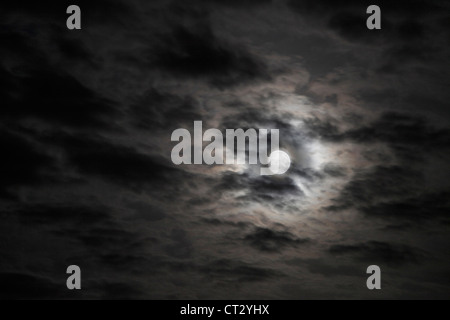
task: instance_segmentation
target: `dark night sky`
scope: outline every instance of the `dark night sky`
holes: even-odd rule
[[[132,299],[394,299],[404,298],[449,299],[450,295],[450,46],[450,3],[443,1],[398,0],[357,1],[309,0],[59,1],[53,6],[46,1],[2,1],[0,5],[0,147],[1,153],[0,198],[0,298],[77,299],[121,298]],[[193,130],[193,121],[202,119],[204,128],[279,128],[281,148],[290,154],[293,166],[282,176],[259,176],[249,165],[173,165],[171,159],[171,133],[178,128]],[[66,29],[66,7],[72,3],[82,7],[82,31]],[[69,291],[66,287],[66,267],[75,264],[82,268],[82,291]],[[366,8],[373,3],[382,7],[382,30],[366,29]],[[366,289],[366,267],[377,264],[382,269],[382,291]]]

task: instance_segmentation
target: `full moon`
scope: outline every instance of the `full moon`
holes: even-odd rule
[[[274,174],[283,174],[289,170],[291,163],[291,159],[287,153],[283,151],[278,150],[273,152],[272,152],[269,159],[270,163],[270,171]]]

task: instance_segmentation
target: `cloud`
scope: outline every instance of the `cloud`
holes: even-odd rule
[[[365,288],[367,266],[372,263],[387,267],[382,276],[385,285],[377,297],[386,298],[425,296],[448,297],[448,259],[446,253],[450,187],[446,178],[449,149],[447,73],[448,39],[447,3],[435,1],[381,1],[383,30],[371,32],[365,27],[367,1],[350,0],[344,3],[331,0],[275,1],[194,0],[186,1],[103,1],[82,2],[82,31],[68,31],[65,26],[67,2],[48,4],[27,1],[0,3],[1,33],[6,44],[0,53],[0,95],[1,101],[0,148],[4,162],[0,190],[3,222],[0,226],[0,281],[0,296],[8,298],[230,298],[370,298],[374,295]],[[170,160],[170,135],[175,128],[192,128],[194,120],[203,120],[205,128],[280,128],[280,146],[291,155],[292,166],[284,176],[259,177],[256,166],[174,166]],[[83,272],[83,292],[70,292],[65,288],[66,266],[78,262]]]
[[[344,177],[348,174],[346,174],[346,169],[343,167],[333,163],[327,163],[324,167],[323,169],[324,173],[332,177]]]
[[[193,98],[188,96],[180,96],[156,90],[153,88],[146,92],[143,96],[138,98],[136,102],[131,105],[130,112],[133,124],[138,128],[150,130],[171,128],[173,130],[180,128],[192,127],[194,122],[202,118],[201,111],[198,106],[198,102]]]
[[[10,15],[27,15],[33,17],[43,19],[39,22],[46,24],[53,23],[61,28],[65,28],[65,21],[64,17],[69,17],[65,10],[74,3],[70,1],[60,1],[53,3],[46,3],[44,4],[29,0],[21,0],[20,2],[10,3],[2,3],[0,7],[2,8],[2,13],[7,13]],[[100,0],[95,2],[83,0],[78,0],[77,5],[81,8],[84,26],[89,26],[108,23],[117,23],[123,19],[131,16],[133,12],[131,7],[122,1],[110,0]]]
[[[216,218],[202,218],[201,221],[209,225],[221,227],[224,226],[228,226],[237,228],[242,229],[248,228],[251,224],[246,222],[240,221],[236,222],[232,221],[223,220]]]
[[[368,217],[382,219],[386,221],[401,222],[412,224],[423,225],[423,223],[431,223],[437,221],[443,221],[448,224],[450,221],[450,203],[449,199],[450,194],[447,192],[438,192],[436,193],[427,193],[414,197],[399,200],[383,201],[372,205],[362,206],[360,210],[368,216]]]
[[[135,273],[138,266],[145,266],[148,262],[146,258],[142,256],[126,253],[120,252],[116,253],[112,252],[110,253],[104,254],[99,257],[100,262],[106,266],[122,272],[130,271],[132,269]],[[156,242],[158,240],[152,239]],[[142,272],[142,270],[139,271]]]
[[[44,182],[47,175],[44,171],[49,171],[54,170],[55,161],[47,154],[39,150],[32,142],[18,134],[11,133],[0,129],[0,148],[2,155],[2,178],[0,182],[0,197],[5,197],[7,198],[14,197],[14,193],[11,188],[13,187],[37,185]]]
[[[149,61],[157,67],[178,77],[191,78],[198,78],[205,79],[213,85],[219,88],[234,86],[260,80],[269,80],[265,64],[244,49],[237,46],[229,44],[224,40],[219,39],[213,32],[207,23],[199,23],[199,26],[194,29],[189,29],[180,25],[173,28],[172,32],[161,37],[161,43],[156,51],[149,56]]]
[[[44,226],[54,225],[70,227],[84,227],[100,223],[104,223],[108,221],[110,217],[107,208],[90,206],[80,206],[82,205],[64,203],[60,205],[52,205],[43,203],[45,204],[34,204],[20,207],[14,212],[19,218],[22,224],[34,226],[39,225],[46,225]]]
[[[138,300],[142,299],[142,292],[134,286],[128,283],[118,282],[105,281],[92,289],[99,291],[99,299],[110,300]]]
[[[393,144],[391,145],[399,144],[417,146],[425,148],[445,147],[450,140],[450,131],[446,129],[436,129],[429,125],[424,118],[417,116],[413,116],[392,112],[388,112],[381,115],[379,119],[369,126],[349,131],[343,134],[343,139],[347,138],[362,143],[367,142],[380,141]]]
[[[441,1],[425,1],[419,0],[409,1],[403,0],[394,2],[381,0],[375,4],[381,8],[381,30],[367,30],[366,25],[366,20],[369,16],[366,12],[367,8],[375,3],[369,1],[347,1],[343,3],[327,0],[316,1],[304,0],[289,0],[288,7],[308,21],[325,26],[328,30],[340,36],[343,41],[341,45],[345,46],[347,42],[364,45],[365,49],[355,56],[355,65],[365,59],[360,56],[365,55],[372,57],[373,61],[380,64],[376,68],[379,73],[388,74],[403,72],[407,71],[407,67],[419,63],[424,63],[429,65],[431,61],[436,61],[441,54],[444,47],[436,44],[435,40],[431,40],[426,34],[440,34],[442,30],[441,22],[449,6]],[[373,50],[367,48],[376,48]],[[355,53],[360,50],[356,49]]]
[[[62,70],[54,69],[42,52],[35,48],[33,43],[24,35],[8,31],[7,36],[12,42],[8,48],[7,63],[0,67],[0,83],[6,83],[0,90],[0,96],[4,104],[0,114],[5,120],[14,121],[37,119],[49,123],[78,128],[95,127],[109,127],[110,121],[116,113],[116,107],[113,102],[88,88],[73,76]],[[51,93],[43,94],[50,86],[52,89]]]
[[[291,178],[287,177],[277,178],[279,177],[260,177],[250,181],[250,187],[253,194],[258,197],[270,196],[271,195],[276,196],[277,194],[281,195],[288,194],[293,194],[302,195],[302,191],[298,189],[295,183]]]
[[[310,239],[306,238],[298,238],[294,236],[294,235],[287,231],[280,231],[264,228],[257,227],[255,230],[245,236],[244,241],[250,244],[250,245],[258,250],[265,252],[279,252],[288,247],[296,247],[302,244],[306,244],[310,242]]]
[[[78,232],[76,230],[72,230],[68,235],[69,237],[74,238],[78,240],[86,246],[92,249],[98,248],[104,251],[108,248],[136,248],[140,245],[133,233],[125,230],[119,226],[106,226],[104,227],[97,227]]]
[[[144,221],[158,221],[166,218],[167,214],[160,208],[142,201],[127,201],[127,208],[131,209],[134,212],[126,218],[131,221],[140,219]]]
[[[382,19],[382,28],[383,32],[376,32],[367,29],[366,22],[368,15],[365,15],[365,8],[361,7],[362,11],[358,13],[348,12],[341,12],[336,14],[331,17],[328,23],[328,27],[344,38],[351,41],[358,41],[370,44],[381,43],[386,38],[386,34],[390,35],[390,29],[392,28],[388,22]]]
[[[285,200],[285,197],[303,197],[304,195],[303,191],[299,189],[294,180],[290,177],[264,176],[251,176],[246,173],[238,175],[234,173],[227,173],[222,176],[219,183],[214,190],[221,190],[225,191],[230,190],[247,190],[248,192],[244,195],[240,196],[240,200],[253,202],[254,201],[260,201],[269,202],[275,204],[283,204]]]
[[[185,174],[177,169],[154,157],[140,153],[131,147],[114,144],[100,138],[80,137],[73,137],[69,136],[62,139],[61,143],[68,155],[69,161],[82,173],[100,177],[107,180],[123,185],[135,188],[140,188],[144,186],[156,182],[169,181],[176,176],[181,177]]]
[[[211,278],[218,280],[225,280],[228,282],[258,282],[277,277],[277,278],[283,276],[279,272],[269,269],[258,267],[245,263],[237,261],[225,259],[219,259],[221,260],[216,260],[206,265],[199,268],[201,272]]]
[[[88,65],[93,68],[99,67],[93,54],[84,43],[81,39],[77,38],[66,33],[62,32],[59,29],[54,31],[53,40],[62,56],[70,62],[84,64]]]
[[[407,163],[424,161],[424,150],[429,154],[445,151],[450,144],[450,130],[433,126],[426,118],[415,115],[409,115],[397,112],[384,112],[374,121],[366,125],[362,125],[346,131],[342,131],[334,119],[327,119],[321,120],[317,118],[307,119],[305,123],[311,137],[323,139],[325,141],[336,143],[340,143],[348,141],[358,143],[362,145],[381,143],[386,144],[395,154],[399,158]]]
[[[170,239],[172,240],[173,244],[167,245],[164,250],[170,255],[168,256],[174,257],[180,259],[185,259],[191,257],[193,250],[193,245],[189,239],[185,230],[176,228],[171,231]]]
[[[330,263],[330,261],[326,259],[294,259],[287,262],[288,265],[299,267],[306,267],[307,270],[313,274],[318,274],[322,275],[326,277],[338,277],[342,276],[355,277],[362,275],[365,270],[361,269],[357,266],[353,264],[347,264],[341,265],[334,263]]]
[[[2,284],[0,287],[0,297],[2,300],[33,299],[51,299],[67,297],[67,293],[68,291],[64,282],[62,286],[47,279],[28,274],[15,272],[8,273],[3,271],[0,275],[0,281]]]
[[[421,191],[422,177],[421,173],[401,166],[377,166],[362,173],[356,174],[354,178],[347,183],[341,191],[339,197],[335,199],[337,206],[328,207],[329,210],[345,209],[343,208],[366,206],[372,203],[376,203],[379,201],[389,199],[398,199],[402,197],[407,197],[413,193]]]
[[[413,264],[420,263],[425,257],[421,250],[405,245],[397,245],[384,242],[372,241],[368,241],[368,242],[350,245],[334,245],[330,247],[328,251],[329,253],[337,256],[344,255],[348,255],[353,256],[356,260],[377,265],[385,265],[394,267],[398,267],[405,264]]]
[[[3,117],[18,118],[24,119],[35,118],[53,123],[62,124],[74,127],[98,127],[102,125],[107,126],[105,122],[105,118],[115,113],[115,110],[112,102],[99,96],[85,87],[74,78],[66,74],[61,74],[57,72],[40,70],[31,70],[30,73],[21,77],[15,77],[17,85],[13,89],[8,91],[8,97],[1,112]],[[51,95],[42,95],[42,92],[46,90],[49,86],[53,88]]]
[[[245,8],[252,7],[256,7],[269,4],[272,3],[272,0],[202,0],[203,2],[208,3],[220,4],[220,5],[232,7],[236,7],[240,8],[241,7]]]
[[[357,0],[351,0],[341,3],[331,0],[321,0],[317,1],[313,0],[291,0],[288,2],[290,7],[300,13],[307,13],[322,14],[323,12],[332,13],[339,11],[361,12],[364,17],[365,15],[367,7],[373,4],[373,2],[369,0],[365,0],[361,1]],[[377,5],[383,10],[381,11],[390,14],[409,16],[414,16],[439,12],[445,5],[438,1],[432,1],[414,0],[410,1],[406,0],[401,0],[393,2],[386,0],[378,0]]]

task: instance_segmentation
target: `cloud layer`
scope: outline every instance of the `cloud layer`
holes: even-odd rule
[[[295,0],[279,1],[133,1],[77,1],[82,11],[82,30],[68,31],[65,25],[65,1],[50,6],[30,1],[0,3],[0,32],[4,41],[0,66],[0,149],[2,155],[0,249],[0,298],[5,299],[41,298],[86,299],[186,299],[445,298],[450,296],[448,245],[450,132],[448,55],[449,5],[440,1],[377,1],[382,10],[382,30],[369,31],[365,25],[368,1]],[[192,129],[195,120],[202,120],[205,128],[280,129],[280,146],[291,156],[292,166],[284,176],[261,177],[251,165],[217,166],[174,165],[170,159],[172,131],[178,128]],[[83,290],[74,292],[65,289],[66,267],[73,264],[81,266]],[[384,289],[375,293],[365,288],[367,266],[380,265]]]

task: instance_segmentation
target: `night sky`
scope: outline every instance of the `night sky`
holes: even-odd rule
[[[447,1],[393,0],[283,0],[53,1],[15,1],[0,2],[0,299],[450,299],[450,5]],[[260,176],[252,165],[173,165],[171,133],[181,127],[193,132],[194,121],[203,121],[203,129],[280,129],[280,148],[291,156],[291,167],[284,175]],[[366,8],[373,3],[382,9],[382,30],[368,30]],[[368,290],[366,268],[372,264],[381,267],[382,290]],[[67,266],[78,265],[82,273],[82,290],[67,290]],[[66,8],[73,3],[81,8],[81,30],[68,30]]]

